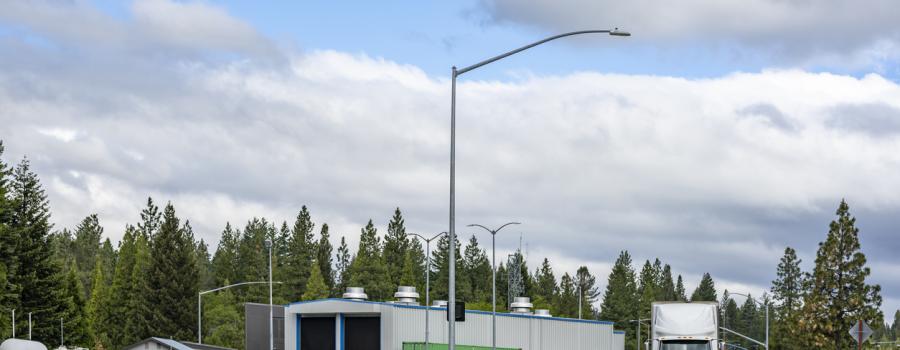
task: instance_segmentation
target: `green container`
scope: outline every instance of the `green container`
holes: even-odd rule
[[[404,342],[402,349],[405,350],[448,350],[448,344],[434,343],[429,343],[427,349],[424,342],[416,343]],[[462,350],[487,350],[492,349],[492,347],[462,345],[457,344],[455,349]],[[498,347],[497,350],[522,350],[517,348],[502,348]]]

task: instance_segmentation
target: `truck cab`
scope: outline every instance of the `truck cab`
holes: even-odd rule
[[[714,302],[696,302],[692,303],[676,302],[656,302],[651,305],[651,328],[650,349],[655,350],[718,350],[719,346],[718,333],[718,304]]]

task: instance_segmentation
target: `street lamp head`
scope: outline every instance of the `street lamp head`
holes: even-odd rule
[[[268,239],[267,240],[266,239],[264,243],[266,248],[267,249],[271,249],[272,245],[272,241]]]
[[[612,36],[621,36],[626,37],[631,36],[631,33],[626,31],[621,31],[617,28],[616,28],[608,33]]]

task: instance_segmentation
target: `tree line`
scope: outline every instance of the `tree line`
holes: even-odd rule
[[[900,310],[896,312],[891,326],[884,322],[881,306],[880,286],[865,283],[871,271],[866,265],[866,259],[861,250],[855,218],[850,215],[848,203],[842,200],[831,223],[825,241],[820,243],[813,270],[808,272],[801,271],[801,262],[793,248],[787,247],[776,269],[777,278],[773,281],[770,290],[758,296],[735,296],[726,289],[719,295],[709,274],[705,274],[690,298],[686,297],[681,276],[674,283],[669,265],[664,265],[658,260],[645,262],[638,275],[627,251],[622,251],[611,272],[601,305],[600,318],[616,322],[617,327],[626,327],[626,349],[636,349],[636,324],[631,320],[650,319],[650,304],[655,301],[719,301],[721,326],[758,340],[765,341],[766,307],[770,308],[770,349],[846,349],[856,345],[848,332],[858,318],[869,322],[875,331],[872,338],[876,341],[897,341]],[[722,340],[746,348],[756,347],[752,342],[727,332],[722,332]],[[641,335],[645,341],[649,335],[646,326]],[[875,349],[871,341],[866,347]]]
[[[90,214],[72,229],[52,229],[48,199],[27,158],[12,167],[0,160],[0,305],[4,312],[17,311],[17,336],[26,331],[25,314],[32,313],[34,339],[56,347],[63,319],[66,344],[101,349],[118,349],[153,335],[190,341],[197,338],[197,292],[239,282],[268,280],[268,239],[271,243],[274,280],[284,282],[274,286],[275,304],[340,296],[348,286],[364,287],[371,300],[389,301],[399,285],[416,286],[424,303],[425,271],[431,271],[431,300],[447,299],[450,242],[445,234],[433,249],[431,265],[427,264],[422,242],[409,236],[399,207],[389,219],[386,232],[380,234],[372,219],[360,229],[357,249],[352,253],[344,235],[335,250],[327,222],[316,225],[308,208],[303,206],[292,222],[275,223],[263,218],[251,218],[240,228],[227,222],[213,254],[204,240],[196,238],[189,221],[179,218],[172,202],[161,207],[149,197],[136,224],[128,224],[118,245],[105,238],[99,215]],[[626,348],[634,349],[635,327],[631,320],[648,318],[652,301],[719,301],[723,326],[762,340],[766,304],[771,307],[773,349],[846,348],[850,344],[848,320],[859,318],[873,321],[877,340],[896,340],[899,311],[891,326],[884,323],[880,310],[880,287],[864,283],[870,272],[859,247],[858,230],[843,200],[825,241],[820,243],[814,271],[802,272],[795,250],[786,248],[770,292],[758,297],[763,307],[747,299],[739,305],[727,290],[718,295],[713,279],[707,272],[688,297],[682,275],[674,275],[671,267],[658,259],[645,261],[638,274],[627,251],[621,252],[611,271],[605,291],[600,291],[586,265],[559,277],[546,257],[532,273],[521,251],[517,251],[505,262],[497,263],[497,309],[505,312],[511,296],[530,296],[536,308],[549,309],[554,316],[577,317],[580,298],[584,318],[610,320],[627,333]],[[266,285],[248,285],[203,296],[203,339],[207,343],[242,349],[244,342],[243,302],[268,303],[268,291]],[[452,243],[457,256],[457,299],[466,302],[469,309],[491,310],[491,262],[474,235],[467,240]],[[4,335],[12,332],[11,319],[2,316],[0,326]],[[726,335],[728,341],[747,347],[748,342]]]

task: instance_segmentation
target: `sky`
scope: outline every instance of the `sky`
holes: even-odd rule
[[[618,252],[628,249],[638,270],[646,259],[660,258],[693,289],[703,273],[710,272],[721,290],[758,295],[768,288],[786,246],[795,247],[808,271],[840,201],[846,199],[861,231],[860,238],[872,272],[869,282],[882,285],[886,314],[900,308],[899,214],[900,200],[900,48],[900,5],[891,0],[751,1],[693,0],[676,4],[650,0],[495,0],[358,2],[111,0],[0,1],[0,137],[6,147],[4,162],[15,163],[27,155],[47,190],[55,229],[72,228],[85,216],[98,213],[110,239],[120,240],[126,224],[136,223],[148,195],[161,203],[172,201],[180,217],[190,220],[196,234],[214,247],[227,221],[239,227],[254,216],[289,223],[302,205],[308,205],[316,223],[329,223],[335,246],[343,234],[354,249],[359,231],[370,218],[383,231],[395,207],[401,208],[410,232],[435,233],[448,229],[450,66],[463,67],[547,36],[571,30],[620,28],[634,34],[626,38],[587,34],[550,43],[460,76],[457,100],[457,229],[463,240],[475,233],[485,247],[491,237],[465,227],[470,222],[495,227],[509,221],[523,222],[497,235],[498,257],[522,246],[533,269],[546,256],[559,276],[586,264],[603,287]]]

